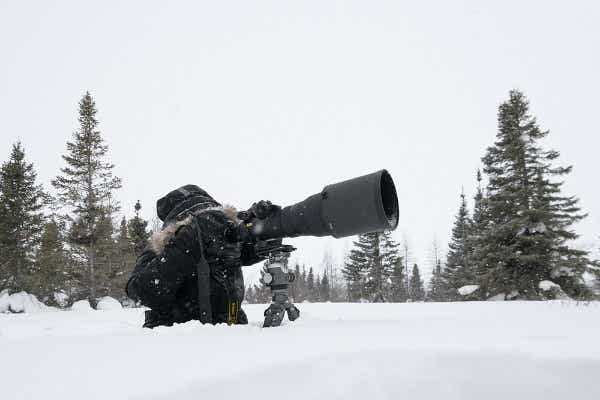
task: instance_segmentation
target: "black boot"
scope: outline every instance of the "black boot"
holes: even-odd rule
[[[143,325],[144,328],[149,328],[151,329],[157,326],[172,326],[174,322],[174,319],[171,313],[167,312],[160,312],[152,310],[146,310],[145,313],[145,322]]]

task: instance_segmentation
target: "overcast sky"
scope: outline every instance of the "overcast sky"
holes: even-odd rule
[[[325,185],[387,167],[398,187],[401,214],[397,237],[408,236],[417,258],[427,270],[427,250],[434,237],[446,246],[462,186],[471,199],[481,156],[495,138],[497,106],[513,87],[525,91],[541,126],[552,131],[546,144],[562,152],[561,163],[575,165],[564,186],[566,193],[578,195],[589,217],[577,227],[583,244],[600,246],[600,191],[598,183],[600,63],[600,3],[596,1],[501,1],[495,2],[467,1],[317,1],[178,1],[103,2],[0,1],[0,161],[7,160],[12,142],[21,139],[46,188],[64,164],[60,156],[77,125],[77,101],[89,89],[98,104],[100,127],[124,186],[117,194],[127,215],[132,215],[134,201],[141,199],[144,217],[153,218],[155,200],[180,184],[197,183],[219,200],[244,208],[263,198],[286,206],[320,190]],[[291,241],[298,246],[297,257],[306,262],[318,262],[328,246],[339,261],[349,241],[315,238]]]

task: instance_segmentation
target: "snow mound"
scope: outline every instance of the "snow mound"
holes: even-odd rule
[[[98,310],[120,310],[123,308],[120,302],[112,297],[106,296],[107,297],[102,297],[98,302],[96,308]]]
[[[478,290],[479,286],[480,285],[467,285],[458,289],[459,294],[463,296],[466,296],[471,294]]]
[[[23,291],[9,295],[7,290],[0,293],[0,312],[7,313],[5,312],[20,313],[37,313],[51,310],[52,309],[41,302],[33,295]]]
[[[57,305],[58,304],[62,308],[66,307],[68,303],[69,297],[66,293],[62,292],[55,292],[54,294],[53,292],[53,297]]]
[[[554,288],[559,288],[561,287],[557,284],[551,281],[547,280],[544,280],[538,283],[540,284],[538,285],[541,290],[548,291]]]
[[[89,300],[80,300],[75,302],[74,302],[71,308],[72,311],[83,312],[93,311],[93,309],[88,301]]]
[[[543,294],[546,299],[570,299],[562,289],[560,285],[548,280],[544,280],[540,281],[538,285],[539,289],[543,291]]]
[[[6,289],[0,292],[0,313],[5,313],[9,311],[9,294],[7,289]]]
[[[506,297],[505,293],[501,293],[487,299],[487,301],[503,301],[507,298]]]

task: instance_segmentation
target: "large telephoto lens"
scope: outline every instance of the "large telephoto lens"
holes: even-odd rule
[[[320,193],[312,195],[303,201],[284,208],[277,214],[265,220],[256,221],[251,232],[260,239],[306,236],[332,236],[338,238],[372,232],[381,232],[387,230],[393,230],[398,226],[399,210],[396,189],[391,175],[385,170],[380,171],[338,183],[326,186]]]

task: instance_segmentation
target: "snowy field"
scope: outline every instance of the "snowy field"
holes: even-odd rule
[[[170,328],[142,329],[142,310],[80,311],[54,311],[35,314],[0,314],[0,399],[178,399],[440,399],[600,399],[600,303],[578,304],[570,302],[510,302],[474,303],[357,304],[301,304],[301,320],[277,328],[261,329],[263,305],[246,305],[250,326],[205,326],[192,322]]]

